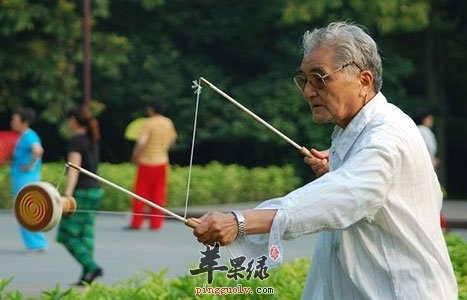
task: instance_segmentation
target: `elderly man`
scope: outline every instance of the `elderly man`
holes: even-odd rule
[[[211,212],[201,217],[194,233],[199,242],[206,244],[219,243],[249,255],[267,254],[271,263],[282,253],[280,239],[291,239],[307,234],[317,233],[316,247],[302,299],[457,299],[457,285],[439,221],[442,197],[440,186],[421,136],[413,121],[398,108],[389,103],[380,91],[382,84],[382,68],[376,42],[358,26],[344,22],[335,22],[324,28],[306,32],[303,38],[304,53],[300,74],[293,78],[311,109],[313,121],[317,123],[331,123],[336,124],[329,151],[312,151],[313,156],[304,160],[321,177],[283,197],[266,201],[255,209],[228,213]]]

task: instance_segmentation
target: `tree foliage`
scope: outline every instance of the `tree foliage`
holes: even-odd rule
[[[311,22],[318,20],[326,23],[342,19],[350,19],[359,20],[359,23],[369,26],[373,26],[383,33],[387,33],[397,31],[411,31],[425,28],[429,22],[429,11],[430,5],[428,1],[422,0],[389,0],[385,1],[343,0],[315,1],[287,0],[283,15],[283,22],[288,23]]]
[[[390,100],[408,112],[420,103],[439,107],[442,114],[437,131],[442,145],[459,141],[443,138],[443,134],[461,121],[444,118],[450,113],[459,114],[467,109],[462,97],[464,85],[460,84],[466,67],[464,60],[466,34],[465,21],[466,3],[453,0],[330,0],[326,1],[270,0],[247,1],[181,0],[92,0],[92,97],[105,108],[100,116],[103,134],[103,159],[112,162],[128,160],[132,144],[122,138],[125,127],[132,119],[143,115],[145,105],[157,94],[171,104],[167,115],[173,118],[180,136],[172,154],[172,162],[182,165],[188,163],[192,135],[196,96],[191,88],[192,81],[204,77],[301,145],[322,149],[329,146],[331,126],[312,125],[308,107],[296,91],[291,79],[300,63],[299,42],[304,31],[338,20],[349,20],[365,26],[378,43],[383,58],[384,80],[383,91]],[[2,0],[0,4],[0,110],[4,117],[17,105],[31,105],[41,113],[42,121],[37,128],[49,133],[46,137],[46,159],[55,159],[62,155],[63,139],[58,132],[66,108],[82,100],[82,1],[60,0],[54,1]],[[248,166],[293,163],[305,173],[309,172],[301,163],[300,155],[287,143],[242,112],[207,86],[203,86],[196,139],[195,163],[217,160],[227,163],[241,163]],[[462,136],[462,130],[455,135]]]
[[[43,118],[52,123],[57,123],[63,115],[63,112],[81,97],[80,72],[82,60],[82,20],[80,8],[80,1],[38,1],[15,0],[15,1],[1,1],[0,20],[0,41],[2,45],[0,52],[0,110],[5,111],[20,105],[29,105],[40,111]],[[93,62],[102,74],[111,78],[118,76],[120,64],[126,61],[124,53],[130,49],[126,38],[113,34],[105,34],[97,32],[93,36],[93,46],[98,50],[93,53]],[[108,1],[100,0],[94,2],[93,16],[94,20],[108,16]]]

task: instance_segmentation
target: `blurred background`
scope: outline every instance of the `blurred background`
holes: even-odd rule
[[[196,97],[191,87],[192,81],[204,77],[263,118],[299,144],[320,149],[329,148],[331,127],[312,124],[308,108],[291,80],[301,62],[300,39],[306,30],[327,25],[330,21],[349,20],[364,25],[379,45],[383,61],[383,92],[389,100],[408,113],[422,105],[435,110],[434,131],[438,140],[440,164],[439,177],[450,198],[467,198],[467,186],[464,182],[464,174],[467,167],[467,123],[467,86],[463,83],[467,74],[467,2],[459,0],[376,0],[372,1],[354,0],[303,1],[295,0],[222,1],[206,0],[75,0],[32,1],[22,0],[0,0],[0,130],[9,130],[10,113],[18,106],[31,106],[39,113],[39,119],[33,127],[42,138],[45,150],[44,162],[65,160],[66,133],[64,129],[65,110],[77,103],[88,102],[100,121],[102,133],[102,158],[103,162],[118,163],[129,161],[133,142],[125,139],[124,130],[131,121],[144,115],[146,105],[156,94],[169,103],[168,117],[172,118],[180,136],[171,154],[171,163],[185,167],[189,161]],[[205,164],[211,161],[240,164],[248,167],[291,164],[295,166],[304,181],[309,180],[310,172],[295,149],[207,87],[203,85],[198,122],[194,164]]]

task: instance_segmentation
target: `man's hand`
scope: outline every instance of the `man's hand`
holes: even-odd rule
[[[199,223],[194,230],[193,233],[197,238],[200,243],[212,245],[217,242],[222,246],[230,244],[236,239],[238,231],[238,225],[235,216],[231,213],[209,212],[198,219]]]
[[[328,150],[320,151],[313,149],[311,149],[310,153],[314,156],[312,157],[308,157],[308,156],[304,158],[304,163],[310,166],[314,173],[319,177],[323,175],[329,171],[329,152]]]

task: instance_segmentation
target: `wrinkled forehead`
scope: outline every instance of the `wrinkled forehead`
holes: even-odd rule
[[[335,55],[335,51],[330,47],[322,46],[323,47],[318,47],[311,50],[306,54],[304,56],[301,63],[300,67],[300,71],[306,73],[313,72],[317,72],[319,71],[324,72],[333,68],[335,63],[334,60]]]

